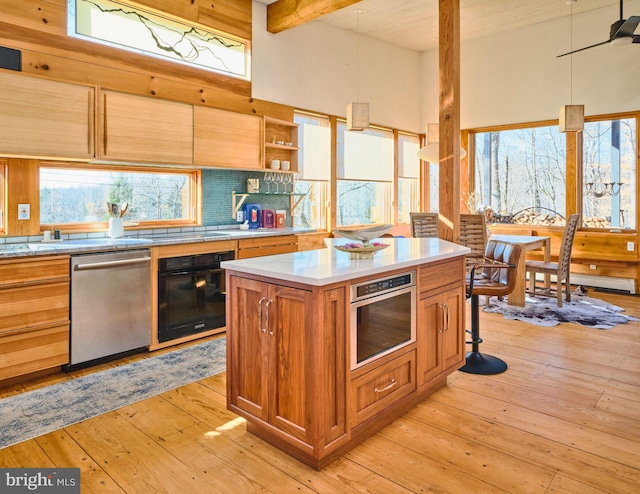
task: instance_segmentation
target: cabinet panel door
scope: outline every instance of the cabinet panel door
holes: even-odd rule
[[[451,368],[458,368],[464,364],[465,358],[465,297],[464,288],[461,287],[447,291],[443,295],[443,303],[447,308],[447,324],[442,333],[442,348],[443,370]]]
[[[4,156],[19,156],[88,159],[95,158],[94,121],[95,89],[91,87],[69,84],[10,74],[0,74],[0,148]]]
[[[263,145],[262,118],[257,116],[204,107],[194,106],[194,161],[196,165],[248,169],[263,169]]]
[[[187,104],[139,96],[107,91],[103,91],[101,98],[101,109],[100,126],[101,132],[100,153],[101,159],[189,165],[193,164],[193,107]]]
[[[307,431],[309,427],[309,404],[313,397],[308,387],[311,382],[311,371],[314,365],[311,359],[315,353],[312,344],[311,293],[307,291],[273,285],[269,299],[271,303],[268,309],[268,326],[274,353],[274,364],[271,383],[272,394],[270,402],[273,406],[271,421],[276,427],[301,440],[307,441]]]
[[[346,354],[347,306],[345,288],[337,288],[324,293],[323,314],[323,331],[321,348],[318,353],[323,356],[322,372],[324,384],[320,391],[322,399],[316,397],[322,404],[324,408],[324,429],[325,445],[346,434],[346,391],[347,375]]]
[[[421,299],[418,304],[417,326],[418,334],[418,360],[417,364],[418,376],[418,386],[422,385],[450,369],[456,369],[464,364],[465,356],[465,299],[464,286],[449,289],[444,293]]]
[[[231,276],[227,297],[230,302],[230,306],[227,337],[228,349],[228,369],[234,369],[234,379],[228,379],[228,396],[231,403],[260,419],[267,420],[269,373],[269,351],[270,339],[266,333],[263,315],[267,299],[267,285],[257,281]]]
[[[419,300],[417,311],[417,326],[418,356],[417,360],[418,386],[423,385],[440,374],[442,367],[442,363],[443,357],[440,342],[443,323],[443,315],[440,296],[437,295]]]

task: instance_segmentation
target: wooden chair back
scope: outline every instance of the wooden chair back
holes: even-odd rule
[[[482,261],[487,244],[487,233],[486,220],[484,214],[460,214],[460,244],[471,249],[471,253],[467,255],[467,266],[468,268]]]
[[[577,229],[580,221],[580,214],[571,214],[567,220],[564,232],[558,257],[558,271],[557,276],[561,279],[566,279],[570,269],[570,264],[572,247]]]
[[[411,234],[412,237],[425,237],[438,238],[438,213],[414,212],[410,212]]]

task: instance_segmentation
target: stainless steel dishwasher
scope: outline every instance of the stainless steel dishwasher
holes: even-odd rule
[[[107,253],[77,255],[71,256],[71,311],[70,366],[81,364],[140,349],[149,346],[151,335],[151,259],[149,250],[135,250]]]

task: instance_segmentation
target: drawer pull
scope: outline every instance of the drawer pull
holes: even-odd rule
[[[397,382],[396,381],[395,379],[391,379],[390,383],[386,386],[382,388],[374,388],[374,390],[376,393],[380,393],[388,390],[395,386]]]

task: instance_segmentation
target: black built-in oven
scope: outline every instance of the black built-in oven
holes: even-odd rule
[[[158,341],[163,342],[226,326],[225,300],[226,292],[224,270],[220,268],[220,262],[234,259],[234,251],[159,259],[158,284]]]

